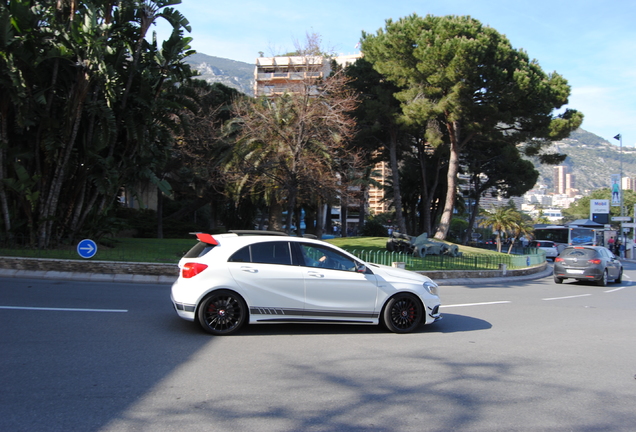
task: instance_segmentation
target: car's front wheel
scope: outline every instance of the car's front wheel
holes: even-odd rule
[[[413,294],[403,293],[395,296],[388,301],[384,310],[383,317],[383,322],[387,329],[395,333],[407,333],[412,331],[419,326],[423,318],[423,307],[420,301]]]
[[[564,279],[556,276],[554,276],[554,277],[554,282],[558,284],[564,283],[563,282]]]
[[[247,316],[247,308],[243,299],[237,294],[228,290],[219,290],[213,292],[202,300],[198,310],[198,320],[203,329],[212,334],[217,335],[229,335],[239,330],[246,320]]]

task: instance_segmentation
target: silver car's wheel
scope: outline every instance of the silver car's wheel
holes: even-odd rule
[[[247,315],[247,308],[242,298],[234,292],[227,290],[220,290],[212,293],[205,298],[201,303],[198,310],[198,319],[201,326],[208,332],[215,335],[228,335],[237,331],[245,322]]]
[[[388,330],[395,333],[407,333],[413,331],[421,323],[423,316],[423,307],[419,300],[412,294],[404,293],[395,296],[388,301],[384,310],[383,317],[383,321]]]
[[[607,286],[608,280],[608,274],[607,270],[604,270],[602,277],[597,282],[598,285],[601,286]]]
[[[558,284],[564,283],[563,282],[564,279],[556,276],[554,276],[554,277],[554,282]]]

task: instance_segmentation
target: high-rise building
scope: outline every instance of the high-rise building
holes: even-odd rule
[[[554,167],[554,193],[562,195],[566,193],[566,182],[567,166],[562,165]]]

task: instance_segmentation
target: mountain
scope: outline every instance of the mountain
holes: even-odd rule
[[[185,62],[200,73],[199,78],[211,83],[219,82],[229,87],[234,88],[247,95],[253,96],[254,90],[254,78],[255,64],[248,63],[211,56],[204,54],[198,53],[186,58]]]
[[[571,134],[570,138],[553,143],[553,151],[568,155],[563,164],[568,167],[568,172],[575,175],[575,188],[585,195],[589,191],[597,189],[610,187],[610,175],[621,173],[621,160],[623,177],[636,177],[636,149],[623,146],[622,151],[620,147],[592,133],[579,128]],[[535,160],[535,165],[540,174],[538,185],[542,184],[548,186],[548,192],[554,191],[554,181],[553,166],[537,164]]]

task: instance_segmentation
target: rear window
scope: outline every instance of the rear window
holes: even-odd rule
[[[199,242],[189,250],[184,256],[184,258],[195,258],[202,257],[216,246],[203,242]]]
[[[561,254],[561,257],[576,258],[582,258],[589,259],[597,256],[597,252],[593,249],[579,248],[565,248]]]

